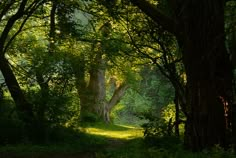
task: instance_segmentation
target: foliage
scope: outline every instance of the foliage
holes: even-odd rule
[[[121,101],[119,105],[114,109],[113,114],[114,118],[114,122],[120,124],[134,124],[139,126],[148,121],[149,119],[144,117],[141,121],[140,119],[141,115],[145,113],[149,113],[149,111],[155,111],[156,113],[153,112],[151,115],[155,115],[155,117],[159,117],[161,109],[172,102],[173,98],[173,88],[169,82],[161,75],[159,71],[153,70],[148,66],[143,66],[140,71],[139,73],[140,79],[129,89],[124,97]]]
[[[69,127],[69,126],[73,127],[78,125],[79,121],[79,115],[80,111],[79,102],[77,95],[72,93],[72,94],[68,93],[62,94],[55,91],[50,91],[49,95],[47,99],[47,106],[45,110],[45,116],[46,122],[51,124],[54,125],[64,125]],[[34,109],[36,112],[40,108],[41,104],[45,98],[42,98],[40,91],[34,91],[33,90],[28,92],[29,97],[34,104],[35,105]]]
[[[5,91],[4,91],[2,100],[0,102],[0,110],[1,114],[0,119],[0,124],[1,128],[0,135],[0,139],[1,145],[10,144],[14,144],[19,143],[25,140],[26,136],[25,125],[22,121],[18,119],[17,114],[15,108],[14,102],[12,100],[8,95],[10,95]]]
[[[174,89],[170,78],[174,76],[174,80],[184,85],[186,81],[186,76],[182,64],[182,57],[175,38],[161,27],[153,23],[153,21],[128,3],[121,0],[111,1],[73,0],[69,1],[59,0],[40,4],[39,9],[28,19],[21,29],[25,16],[16,22],[10,31],[7,40],[6,57],[28,101],[32,104],[34,117],[32,123],[31,128],[19,119],[14,102],[9,95],[1,74],[0,78],[0,124],[1,128],[0,135],[0,144],[30,143],[61,142],[67,144],[65,148],[59,146],[58,150],[70,150],[70,142],[75,144],[74,148],[81,147],[84,152],[105,143],[103,136],[99,141],[101,135],[107,135],[121,138],[133,136],[136,129],[126,128],[109,125],[95,125],[86,129],[91,134],[100,135],[96,137],[80,133],[79,126],[81,108],[78,92],[84,91],[80,87],[85,86],[77,80],[81,79],[88,85],[90,71],[99,66],[94,62],[98,51],[102,52],[102,57],[106,63],[106,77],[107,99],[111,98],[115,87],[110,81],[114,78],[117,85],[124,83],[129,84],[130,88],[124,97],[112,111],[113,123],[139,125],[143,124],[145,141],[157,147],[146,147],[140,139],[127,141],[127,145],[114,149],[95,151],[97,157],[172,157],[195,157],[194,155],[185,151],[180,147],[181,143],[178,138],[172,137],[173,133],[172,128],[175,121],[175,108],[173,103],[174,95]],[[229,50],[233,52],[235,25],[235,1],[228,1],[226,7],[225,17],[226,21],[227,45]],[[195,154],[200,157],[210,156],[215,157],[233,157],[230,152],[226,152],[216,146],[211,152]],[[166,0],[150,1],[165,14],[171,17],[175,16]],[[0,31],[2,31],[20,1],[11,1],[16,4],[10,8],[12,12],[5,15],[1,19]],[[87,113],[85,120],[93,123],[100,119],[95,113]],[[51,25],[50,16],[54,2],[57,6],[55,19],[55,26]],[[53,38],[50,34],[51,27],[55,27]],[[0,2],[0,6],[11,2]],[[43,114],[40,114],[39,110],[43,108]],[[42,77],[42,81],[39,81],[38,76]],[[181,119],[185,118],[181,114]],[[140,135],[140,130],[136,134]],[[5,91],[3,96],[2,89]],[[76,78],[78,74],[80,78]]]
[[[66,98],[61,96],[57,98],[55,97],[51,97],[49,106],[46,111],[46,120],[32,120],[34,124],[30,126],[30,131],[28,125],[21,121],[18,117],[15,107],[14,103],[6,98],[1,102],[0,111],[1,111],[0,124],[2,128],[0,132],[0,138],[1,144],[13,144],[33,142],[36,143],[42,143],[54,141],[58,141],[64,137],[61,129],[64,129],[65,127],[72,128],[78,126],[79,120],[79,115],[78,104],[74,100],[72,101],[76,103],[72,103],[69,97]],[[37,97],[36,94],[31,94],[34,99],[38,98],[40,102],[41,96]]]
[[[146,98],[142,96],[134,90],[133,89],[129,89],[124,97],[120,103],[116,106],[112,112],[114,123],[119,124],[135,125],[138,126],[142,124],[143,123],[142,119],[141,121],[137,115],[143,111],[147,111],[150,107],[150,101]]]
[[[81,122],[82,127],[84,125],[82,124],[93,123],[98,122],[96,123],[104,121],[96,114],[91,112],[87,112],[83,114],[83,122]]]
[[[171,144],[175,144],[179,142],[181,138],[177,138],[174,136],[173,127],[175,123],[175,107],[173,104],[169,104],[168,106],[162,108],[161,115],[159,116],[155,115],[155,112],[153,112],[153,109],[148,112],[144,113],[142,113],[142,116],[143,118],[148,120],[149,121],[141,126],[144,128],[144,136],[147,143],[153,146],[159,146],[164,144],[167,143],[166,146],[171,146]],[[184,131],[183,129],[183,126],[179,126],[181,127],[180,130],[182,136]],[[183,116],[181,116],[181,119],[183,119]],[[169,141],[165,141],[169,139],[171,140]],[[162,142],[161,140],[166,140]]]

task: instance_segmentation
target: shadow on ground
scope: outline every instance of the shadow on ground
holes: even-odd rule
[[[142,150],[142,130],[139,128],[117,125],[98,125],[92,126],[84,127],[78,135],[67,140],[65,138],[65,142],[61,142],[53,144],[41,145],[26,144],[14,145],[9,145],[0,147],[0,158],[102,158],[131,157],[136,157],[132,154]]]

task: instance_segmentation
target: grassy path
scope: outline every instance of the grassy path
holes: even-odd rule
[[[86,128],[85,131],[90,134],[104,136],[108,138],[120,139],[127,140],[131,139],[138,138],[142,137],[143,133],[141,128],[136,128],[131,126],[117,125],[111,125],[97,124],[97,125],[89,127]]]
[[[145,148],[142,141],[143,132],[141,128],[136,128],[131,126],[115,125],[97,125],[99,126],[94,126],[86,128],[86,132],[93,135],[100,137],[103,137],[104,139],[107,143],[101,150],[97,150],[95,153],[95,158],[128,158],[132,157],[136,158],[143,157],[141,158],[146,157],[145,154],[146,153]]]
[[[143,132],[141,128],[136,128],[131,126],[117,125],[111,125],[97,124],[97,125],[89,127],[86,128],[86,133],[102,138],[106,141],[106,145],[103,146],[102,149],[96,151],[95,154],[95,158],[119,158],[138,157],[137,155],[135,156],[134,154],[138,153],[140,157],[143,150],[141,146],[142,146],[142,140]]]
[[[142,129],[128,126],[117,125],[95,124],[95,125],[84,127],[79,130],[84,132],[80,133],[78,138],[73,137],[63,143],[43,145],[34,145],[26,144],[22,145],[8,146],[0,147],[0,158],[106,158],[133,157],[137,158],[133,154],[141,150]]]
[[[64,141],[53,144],[41,145],[23,144],[11,146],[0,146],[0,158],[236,158],[234,153],[225,151],[218,148],[211,151],[195,153],[190,152],[185,150],[174,141],[175,139],[166,138],[166,137],[154,141],[159,144],[159,146],[151,147],[146,146],[143,141],[142,135],[142,129],[127,126],[115,125],[111,125],[98,124],[91,126],[87,126],[79,129],[84,132],[75,133],[75,135],[67,135],[67,133]]]

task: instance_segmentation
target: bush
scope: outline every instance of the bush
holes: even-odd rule
[[[82,121],[84,121],[80,123],[84,124],[89,123],[93,123],[102,122],[102,120],[97,114],[89,112],[85,112],[87,113],[80,114],[82,115],[80,116]]]
[[[171,103],[170,105],[163,108],[162,107],[161,114],[157,115],[159,114],[153,110],[149,111],[145,113],[142,113],[141,117],[146,120],[148,120],[148,122],[142,125],[142,126],[144,130],[144,135],[145,141],[148,145],[153,146],[155,146],[161,148],[169,149],[178,147],[182,143],[180,139],[174,135],[172,118],[175,118],[175,114],[174,107]]]
[[[168,124],[162,119],[155,119],[151,121],[149,121],[149,122],[142,125],[142,126],[144,129],[144,136],[147,137],[151,137],[160,136],[158,137],[164,136],[168,136],[169,134],[168,129],[169,131],[168,126]]]

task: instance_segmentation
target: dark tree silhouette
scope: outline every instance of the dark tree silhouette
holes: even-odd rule
[[[176,1],[172,0],[168,0],[168,9],[174,12],[169,16],[166,15],[155,6],[145,0],[131,0],[131,2],[149,16],[155,22],[163,27],[167,31],[171,33],[175,36],[182,51],[183,61],[185,67],[187,78],[186,94],[187,102],[187,118],[185,130],[185,145],[192,150],[199,150],[218,144],[226,147],[226,132],[228,127],[227,124],[231,120],[227,120],[226,115],[226,106],[230,105],[232,101],[232,70],[228,53],[227,53],[225,45],[224,20],[224,10],[225,2],[222,0],[180,0]]]

